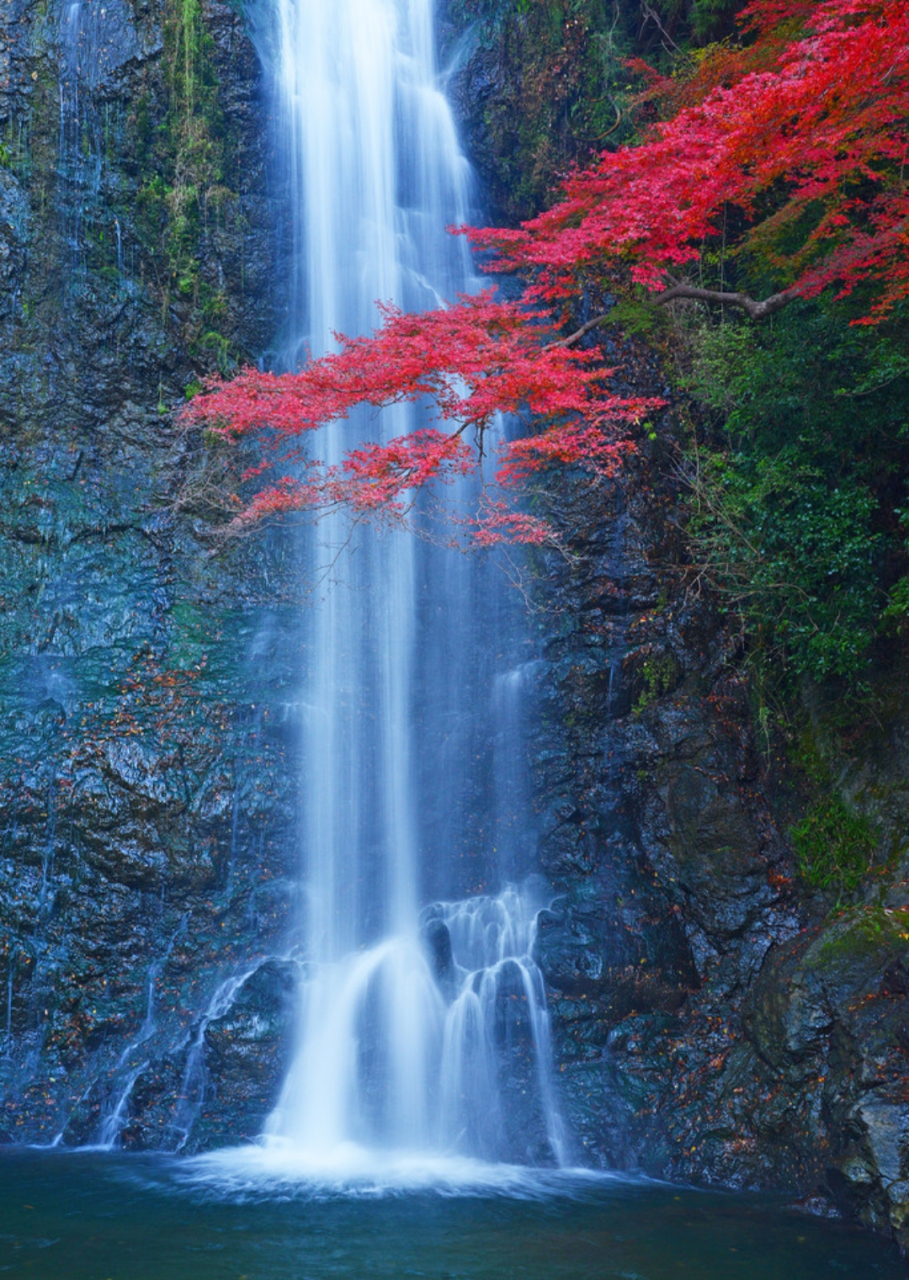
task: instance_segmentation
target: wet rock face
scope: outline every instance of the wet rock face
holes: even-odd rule
[[[782,1082],[785,1091],[776,1104],[777,1128],[806,1160],[816,1159],[829,1193],[844,1210],[868,1226],[893,1232],[904,1249],[909,1245],[909,1090],[909,1045],[906,971],[909,964],[909,909],[858,908],[846,912],[825,927],[813,928],[770,957],[745,1008],[745,1032],[754,1055],[754,1072],[767,1094]],[[819,1131],[828,1139],[819,1161],[816,1145]],[[766,1128],[767,1118],[759,1111],[752,1124]]]
[[[705,594],[686,592],[684,575],[664,568],[685,565],[676,494],[666,481],[673,429],[668,419],[619,489],[578,485],[553,497],[553,511],[578,559],[554,561],[543,594],[552,611],[543,631],[546,659],[539,672],[542,711],[534,743],[535,784],[541,812],[540,858],[555,890],[551,908],[540,916],[535,954],[549,986],[558,1082],[564,1106],[587,1160],[707,1183],[791,1190],[814,1212],[842,1213],[909,1245],[909,909],[894,886],[884,900],[833,913],[801,884],[774,810],[776,784],[757,748],[737,644]],[[649,393],[662,391],[650,361],[629,349],[623,355]]]
[[[775,877],[788,858],[783,843],[753,796],[756,768],[749,746],[743,687],[728,673],[729,654],[719,622],[702,608],[673,603],[651,565],[679,556],[670,531],[652,518],[642,472],[619,491],[576,489],[556,513],[581,558],[551,591],[562,623],[547,645],[546,695],[537,758],[537,789],[544,807],[540,856],[557,892],[550,912],[540,920],[536,957],[553,992],[554,1028],[566,1106],[587,1157],[606,1164],[636,1164],[666,1172],[674,1139],[661,1107],[677,1109],[678,1093],[695,1088],[694,1072],[717,1053],[714,1027],[726,1022],[758,970],[769,945],[792,934],[799,924]],[[680,1039],[696,1008],[703,1021],[684,1049]]]
[[[45,6],[18,0],[0,14],[0,549],[0,1124],[15,1140],[118,1141],[125,1145],[175,1147],[186,1139],[180,1110],[195,1043],[203,1035],[205,1072],[192,1088],[217,1092],[217,1071],[241,1073],[217,1027],[206,1013],[225,982],[264,959],[285,935],[295,876],[296,727],[290,705],[300,658],[293,645],[293,546],[278,541],[213,557],[204,508],[176,509],[173,498],[200,469],[201,445],[175,429],[171,412],[192,380],[268,343],[282,303],[274,282],[279,206],[265,188],[269,138],[258,59],[235,9],[212,0],[197,11],[162,0]],[[262,977],[245,983],[236,1031],[248,1077],[232,1120],[240,1133],[271,1105],[281,1051],[277,1036],[242,1029],[255,992],[272,1020],[276,1015]],[[173,55],[187,49],[198,89],[191,103]]]
[[[270,959],[259,966],[246,980],[224,1014],[208,1023],[203,1036],[203,1080],[211,1083],[198,1102],[199,1115],[187,1141],[188,1150],[201,1150],[242,1140],[252,1140],[261,1133],[268,1115],[276,1103],[293,1054],[297,1024],[297,999],[300,975],[295,964]]]
[[[559,175],[576,163],[583,165],[597,152],[599,143],[616,130],[616,110],[610,96],[622,75],[623,15],[600,0],[572,0],[571,4],[529,4],[514,0],[444,0],[439,6],[443,66],[447,67],[447,89],[468,155],[481,180],[484,217],[507,225],[534,216],[556,193]]]

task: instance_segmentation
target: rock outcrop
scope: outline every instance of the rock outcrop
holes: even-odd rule
[[[909,1091],[909,896],[899,855],[848,908],[810,887],[798,872],[787,835],[787,763],[758,742],[739,640],[686,563],[682,498],[674,481],[675,431],[669,415],[641,444],[641,457],[619,487],[578,485],[555,496],[553,509],[574,558],[555,560],[540,592],[552,611],[539,678],[545,708],[535,747],[536,786],[542,809],[541,863],[555,887],[551,909],[541,917],[536,954],[551,991],[558,1078],[565,1107],[586,1160],[712,1185],[787,1190],[810,1211],[852,1217],[909,1245],[909,1131],[906,1126]],[[904,817],[895,752],[899,739],[896,708],[890,720],[870,731],[840,776],[889,826],[883,839],[892,843]],[[653,359],[626,345],[614,361],[638,368],[638,384],[662,392]]]
[[[0,17],[0,808],[0,1140],[194,1150],[254,1135],[276,1098],[291,1047],[298,973],[290,953],[296,884],[300,584],[291,536],[212,553],[211,529],[230,464],[177,429],[171,412],[204,374],[268,347],[281,311],[282,194],[267,179],[270,131],[258,57],[242,21],[228,4],[80,0],[57,8],[13,0]],[[584,1159],[719,1184],[786,1188],[819,1211],[847,1213],[909,1245],[909,893],[905,893],[905,682],[897,682],[888,717],[842,758],[838,786],[878,822],[890,858],[888,874],[843,912],[800,882],[786,835],[787,800],[753,725],[738,641],[704,591],[692,588],[672,471],[675,431],[668,419],[653,431],[622,487],[573,485],[551,495],[572,556],[552,561],[539,588],[541,663],[531,664],[541,713],[530,737],[540,821],[539,864],[554,894],[538,925],[537,954],[550,990],[560,1092]],[[519,217],[544,198],[548,175],[611,123],[578,112],[596,43],[585,13],[542,33],[544,8],[450,3],[454,93],[474,156],[502,216]],[[614,352],[648,391],[665,391],[656,363],[630,348]]]
[[[289,547],[275,540],[251,559],[240,550],[211,557],[209,491],[219,488],[196,440],[177,429],[171,411],[199,376],[265,346],[276,328],[279,203],[266,184],[269,132],[259,59],[233,7],[86,1],[49,7],[24,1],[5,6],[0,25],[0,412],[0,814],[0,1074],[4,1130],[12,1139],[175,1147],[186,1137],[175,1120],[201,1021],[220,985],[284,944],[295,841],[293,690],[296,682],[295,629],[280,623],[295,585],[282,568]],[[276,1089],[270,1070],[248,1078],[240,1107],[244,1132],[269,1109]],[[222,1016],[216,1058],[229,1075],[228,1029]],[[243,1000],[263,985],[249,978]]]

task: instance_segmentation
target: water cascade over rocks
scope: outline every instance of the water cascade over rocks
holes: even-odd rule
[[[520,689],[533,665],[527,639],[496,568],[397,531],[352,530],[344,515],[329,515],[314,533],[308,551],[315,598],[305,610],[307,662],[301,695],[304,747],[302,856],[305,880],[299,951],[303,973],[297,1054],[266,1130],[262,1153],[319,1177],[421,1168],[432,1174],[454,1160],[560,1165],[566,1154],[550,1078],[548,1024],[542,978],[531,957],[540,894],[527,878],[533,831],[522,782]],[[476,287],[465,243],[444,231],[468,215],[470,175],[436,74],[431,0],[278,0],[277,33],[283,156],[295,211],[293,262],[295,307],[282,346],[285,367],[330,348],[334,333],[364,333],[376,325],[378,298],[417,311]],[[319,444],[320,457],[332,464],[364,437],[390,438],[414,428],[420,409],[405,407],[336,424]]]

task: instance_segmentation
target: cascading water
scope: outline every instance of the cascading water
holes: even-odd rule
[[[96,121],[83,98],[85,88],[95,82],[101,63],[101,23],[104,10],[86,0],[62,0],[58,13],[58,37],[60,50],[58,179],[62,230],[72,270],[84,265],[84,237],[86,210],[96,204],[101,181],[103,148],[99,144]]]
[[[313,1168],[353,1167],[368,1153],[412,1153],[561,1164],[564,1152],[549,1074],[548,1026],[542,980],[530,956],[537,907],[531,891],[479,892],[527,870],[516,850],[514,801],[521,795],[519,721],[513,703],[528,645],[509,622],[494,570],[398,532],[355,531],[355,549],[335,559],[352,535],[344,516],[329,516],[320,525],[311,548],[313,578],[329,563],[333,580],[306,614],[308,663],[303,694],[305,919],[301,926],[304,978],[298,1052],[266,1132],[266,1146],[290,1151]],[[432,0],[279,0],[277,38],[285,156],[294,210],[294,310],[283,347],[286,366],[329,348],[335,332],[369,332],[378,322],[377,298],[417,311],[474,287],[467,248],[444,229],[467,218],[470,176],[434,66]],[[319,453],[330,464],[363,438],[394,437],[418,426],[419,409],[402,408],[332,426]],[[512,796],[495,795],[495,765],[507,761],[500,773]]]

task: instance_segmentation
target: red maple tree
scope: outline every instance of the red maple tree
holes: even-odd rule
[[[273,470],[281,453],[294,461],[294,474],[265,484],[237,521],[291,509],[316,511],[338,503],[359,512],[401,510],[418,487],[476,469],[495,414],[526,414],[532,434],[501,447],[495,480],[507,490],[547,466],[578,466],[610,474],[632,447],[627,427],[661,402],[610,395],[601,353],[575,344],[606,317],[598,315],[565,338],[559,332],[587,282],[623,263],[658,305],[682,298],[735,306],[759,320],[799,297],[812,297],[834,285],[841,297],[860,288],[867,303],[858,323],[879,323],[909,294],[909,5],[903,0],[753,0],[741,14],[747,43],[713,50],[685,82],[651,77],[649,96],[670,106],[672,118],[653,126],[640,144],[602,154],[594,166],[567,178],[558,204],[517,229],[465,229],[475,246],[494,252],[488,269],[526,274],[525,304],[497,302],[490,291],[416,316],[385,306],[382,326],[370,337],[340,338],[341,351],[310,362],[301,372],[278,376],[247,369],[229,382],[216,379],[184,410],[187,418],[233,438],[266,430],[268,447],[258,474]],[[380,408],[418,400],[435,404],[436,422],[386,443],[364,444],[330,467],[300,453],[298,439],[366,404]],[[747,278],[749,261],[777,283],[764,297],[685,275],[719,245]],[[473,529],[478,540],[541,541],[547,526],[493,497]]]
[[[631,277],[663,303],[682,297],[737,306],[759,320],[798,296],[812,297],[834,284],[844,296],[866,282],[873,292],[864,323],[881,321],[909,291],[909,7],[903,0],[756,0],[740,15],[743,26],[757,38],[742,51],[716,50],[679,94],[673,82],[654,79],[650,95],[670,101],[696,99],[656,126],[640,145],[605,153],[591,169],[573,175],[563,184],[564,199],[517,230],[488,229],[468,232],[476,245],[497,252],[499,269],[534,271],[533,298],[553,302],[575,297],[581,276],[623,259],[630,264]],[[703,262],[706,246],[717,246],[732,225],[740,231],[725,247],[729,257],[755,256],[785,285],[763,299],[679,278],[686,265]]]
[[[547,315],[516,303],[495,301],[491,290],[460,298],[454,306],[413,315],[383,304],[384,323],[371,337],[339,337],[341,350],[311,361],[298,373],[276,375],[247,368],[231,380],[209,379],[207,392],[191,401],[182,412],[185,419],[234,438],[268,432],[264,460],[247,473],[247,480],[274,469],[277,458],[293,463],[293,474],[266,483],[237,518],[238,526],[289,510],[316,512],[340,505],[359,515],[401,513],[408,507],[412,493],[430,482],[445,482],[478,469],[491,423],[498,414],[525,415],[534,433],[498,446],[494,483],[505,494],[533,473],[550,466],[580,466],[599,475],[610,475],[633,446],[626,427],[663,402],[649,397],[617,397],[607,390],[612,370],[603,368],[598,350],[582,351],[563,340]],[[339,463],[327,465],[298,448],[300,437],[346,417],[360,405],[380,409],[426,401],[426,418],[435,410],[435,422],[388,441],[367,443],[348,452]],[[504,498],[487,493],[470,532],[480,545],[503,539],[539,543],[551,535],[545,522],[513,509]]]

